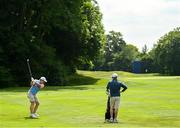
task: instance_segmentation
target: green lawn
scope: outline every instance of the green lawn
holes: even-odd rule
[[[105,91],[106,83],[110,80],[110,76],[112,72],[94,72],[78,71],[79,75],[72,76],[70,83],[68,83],[72,86],[58,87],[47,87],[41,91],[38,95],[41,102],[39,113],[41,115],[39,119],[29,119],[29,110],[28,112],[29,103],[26,95],[28,88],[12,88],[4,89],[0,90],[0,127],[18,127],[16,128],[25,127],[29,128],[32,127],[39,127],[43,128],[50,127],[133,127],[180,127],[180,77],[172,77],[160,76],[157,74],[146,74],[137,75],[130,73],[120,72],[116,72],[120,75],[120,79],[127,84],[129,88],[126,92],[122,94],[121,99],[121,103],[119,115],[119,119],[120,123],[116,124],[112,124],[104,123],[104,112],[105,114],[107,95],[106,97]]]

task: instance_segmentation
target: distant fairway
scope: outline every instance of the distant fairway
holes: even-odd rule
[[[78,71],[79,75],[72,76],[70,83],[68,83],[72,86],[56,87],[47,87],[39,93],[39,98],[41,102],[39,111],[40,117],[39,119],[31,119],[27,118],[29,114],[29,109],[28,111],[29,103],[26,96],[28,88],[11,88],[0,90],[0,127],[18,127],[16,128],[24,127],[28,128],[33,127],[39,127],[43,128],[50,127],[116,127],[168,127],[180,127],[180,77],[174,77],[158,76],[158,74],[143,74],[139,75],[123,72],[117,72],[119,75],[121,80],[127,84],[129,88],[126,92],[122,94],[121,101],[121,105],[119,115],[119,119],[120,123],[116,124],[112,124],[104,123],[104,113],[106,109],[106,103],[107,97],[105,93],[105,88],[107,83],[110,79],[111,72],[96,72]]]

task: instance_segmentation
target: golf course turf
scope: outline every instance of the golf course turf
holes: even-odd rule
[[[82,71],[78,71],[78,75],[73,75],[69,83],[70,86],[56,87],[52,87],[46,86],[43,90],[39,92],[38,96],[40,100],[40,107],[38,112],[40,115],[40,119],[29,119],[29,102],[27,98],[27,93],[28,87],[20,87],[1,89],[0,92],[0,128],[18,127],[16,128],[24,127],[28,128],[35,127],[45,128],[52,127],[122,127],[168,127],[166,128],[175,127],[180,127],[180,77],[159,76],[158,74],[144,74],[138,75],[125,72],[117,72],[121,81],[125,82],[129,89],[121,95],[121,102],[119,114],[118,119],[120,123],[116,124],[104,123],[104,115],[106,108],[106,103],[107,97],[105,91],[106,85],[110,78],[112,72],[100,72]]]

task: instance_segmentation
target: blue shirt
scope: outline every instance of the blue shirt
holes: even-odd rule
[[[113,97],[120,96],[120,91],[122,87],[124,89],[121,91],[125,91],[127,88],[128,87],[124,84],[116,80],[113,80],[109,82],[107,86],[107,91],[110,90],[110,96]]]
[[[29,92],[30,92],[34,95],[36,95],[40,89],[38,85],[39,83],[40,85],[40,80],[35,80],[35,84],[30,88]]]

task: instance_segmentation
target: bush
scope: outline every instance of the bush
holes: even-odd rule
[[[8,69],[2,66],[0,66],[0,88],[3,88],[11,86],[15,86],[15,84],[13,84],[13,78]]]

